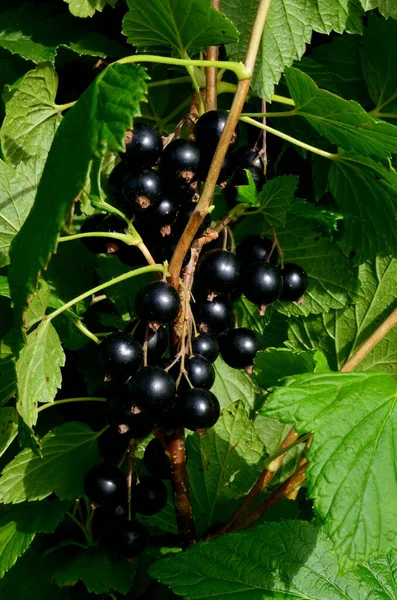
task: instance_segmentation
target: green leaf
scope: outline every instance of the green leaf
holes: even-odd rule
[[[211,7],[209,2],[202,0],[153,0],[145,5],[136,0],[128,0],[129,10],[124,18],[123,25],[123,32],[127,37],[130,44],[140,47],[156,47],[170,46],[181,53],[194,52],[203,49],[208,46],[237,41],[238,33],[234,25],[223,14]]]
[[[49,63],[42,63],[33,70],[28,72],[19,84],[8,94],[6,102],[6,115],[1,130],[1,140],[6,162],[16,167],[20,163],[30,162],[28,173],[24,164],[19,171],[28,176],[33,171],[35,179],[32,183],[37,187],[53,139],[61,118],[60,109],[55,103],[55,98],[58,86],[58,79],[53,66]]]
[[[265,351],[258,352],[254,362],[254,368],[255,378],[258,384],[262,388],[267,389],[277,385],[282,378],[297,374],[314,372],[316,369],[317,362],[313,351],[305,351],[291,350],[284,348],[272,348]]]
[[[269,180],[265,185],[259,195],[260,209],[266,221],[276,227],[284,226],[288,210],[291,203],[298,184],[298,177],[291,175],[278,177]]]
[[[107,5],[114,7],[117,1],[118,0],[65,0],[69,6],[69,10],[74,16],[82,18],[91,17],[98,11],[102,12],[103,8]]]
[[[53,402],[58,389],[61,385],[62,380],[61,369],[65,363],[65,356],[57,333],[51,322],[43,321],[27,338],[27,344],[22,349],[16,363],[17,383],[17,410],[27,425],[31,427],[36,424],[38,403],[44,403]]]
[[[395,83],[397,76],[397,66],[394,57],[397,51],[397,22],[380,18],[373,13],[368,16],[368,27],[364,28],[363,45],[361,51],[363,73],[371,97],[375,105],[375,112],[381,119],[382,113],[395,114],[397,115],[397,95]]]
[[[357,286],[357,271],[353,266],[352,261],[345,257],[339,247],[317,229],[313,221],[296,217],[289,217],[285,228],[277,231],[278,238],[284,254],[284,263],[297,263],[305,269],[309,278],[309,285],[302,304],[276,301],[273,306],[279,311],[289,315],[306,315],[310,313],[320,313],[327,312],[332,309],[344,308],[354,297],[355,290]]]
[[[376,160],[387,160],[391,153],[397,152],[397,127],[372,117],[355,101],[347,101],[325,90],[321,90],[309,76],[295,68],[288,68],[285,73],[285,77],[291,96],[295,103],[294,114],[302,117],[318,132],[330,142],[337,145],[346,150],[353,150],[365,156],[369,156]]]
[[[375,8],[379,8],[379,11],[386,19],[390,17],[397,19],[397,8],[395,4],[394,0],[360,0],[361,4],[365,10],[370,10]]]
[[[255,404],[255,396],[258,390],[251,376],[246,371],[231,368],[219,356],[214,365],[216,375],[215,382],[211,390],[215,394],[219,401],[222,408],[226,408],[235,401],[239,400],[243,401],[247,409],[253,408]]]
[[[0,579],[12,567],[20,556],[25,552],[32,542],[35,537],[36,533],[51,533],[57,526],[63,517],[68,508],[69,503],[56,500],[51,502],[47,501],[24,504],[14,506],[4,507],[0,519]]]
[[[23,3],[21,6],[4,11],[0,15],[0,47],[35,63],[54,61],[59,46],[65,46],[78,53],[104,57],[109,56],[122,56],[126,54],[122,45],[96,32],[94,25],[81,22],[73,17],[64,9],[60,3]]]
[[[19,231],[27,216],[33,203],[36,191],[34,185],[23,175],[18,171],[0,160],[0,268],[9,263],[9,251],[12,240]]]
[[[51,255],[56,248],[58,234],[86,183],[93,161],[103,157],[107,151],[122,151],[125,132],[131,125],[132,118],[139,113],[140,102],[144,101],[146,90],[146,72],[140,67],[133,64],[115,64],[104,69],[87,90],[65,116],[56,133],[40,182],[33,208],[13,244],[12,255],[12,263],[9,275],[16,319],[22,318],[29,296],[34,290],[39,272],[46,266]],[[26,254],[26,246],[34,248],[34,252]],[[45,230],[42,225],[44,219],[46,224]]]
[[[36,292],[32,296],[28,309],[25,316],[25,325],[27,329],[42,319],[45,314],[47,307],[49,303],[50,295],[50,290],[48,284],[42,279],[38,281],[38,286]]]
[[[297,198],[293,198],[289,208],[289,212],[296,216],[314,220],[321,224],[329,231],[338,231],[338,222],[344,218],[344,215],[341,213],[322,208],[304,200]]]
[[[210,542],[198,543],[185,553],[179,553],[161,560],[151,567],[150,574],[171,587],[173,591],[187,600],[213,599],[218,600],[263,600],[267,598],[282,600],[289,598],[320,600],[358,600],[373,598],[379,600],[393,600],[396,583],[395,569],[397,558],[397,551],[390,552],[384,559],[358,567],[353,571],[344,575],[340,574],[331,542],[321,530],[308,523],[296,521],[285,521],[280,523],[267,523],[245,532],[222,536]]]
[[[109,594],[116,591],[124,595],[128,592],[134,580],[138,566],[136,561],[132,564],[120,558],[109,553],[105,548],[97,547],[83,549],[78,549],[75,555],[70,560],[65,560],[53,574],[53,579],[60,587],[76,585],[80,580],[84,583],[88,591],[97,594]]]
[[[388,171],[379,164],[370,159],[359,156],[351,156],[342,154],[342,160],[333,163],[329,172],[329,182],[330,190],[339,208],[350,215],[354,215],[354,218],[345,219],[341,244],[345,255],[353,255],[355,263],[359,264],[373,258],[377,254],[390,254],[397,257],[397,232],[394,223],[397,212],[397,173],[393,170]]]
[[[85,473],[95,464],[100,462],[96,440],[99,434],[91,430],[87,425],[77,422],[69,422],[52,430],[41,439],[42,458],[35,455],[31,449],[25,449],[21,452],[4,468],[0,482],[0,498],[3,503],[19,503],[27,500],[31,501],[45,498],[55,492],[61,499],[72,500],[83,495],[83,482]]]
[[[239,327],[246,327],[256,332],[259,336],[264,337],[270,318],[270,310],[266,311],[265,315],[261,316],[258,306],[249,301],[243,294],[234,304],[234,307],[236,314]]]
[[[251,173],[248,169],[244,169],[248,180],[248,185],[242,185],[236,186],[237,191],[237,195],[236,202],[244,203],[254,207],[258,207],[258,192]]]
[[[342,568],[386,554],[393,546],[395,541],[395,525],[397,518],[397,476],[394,462],[395,456],[397,421],[397,382],[388,374],[350,373],[304,375],[288,378],[284,386],[273,392],[268,403],[261,411],[269,417],[294,424],[298,433],[314,432],[313,441],[308,454],[309,466],[307,472],[309,497],[313,498],[315,510],[325,525],[328,535],[334,540],[339,562]]]
[[[10,445],[17,435],[18,431],[18,417],[17,413],[15,409],[10,407],[6,407],[4,408],[0,408],[0,455],[1,457]]]
[[[346,29],[350,32],[361,33],[362,26],[360,17],[362,12],[359,7],[348,0],[331,0],[327,2],[315,2],[309,3],[305,0],[272,0],[265,26],[258,55],[252,85],[258,96],[270,102],[274,90],[274,86],[279,80],[286,66],[290,66],[294,60],[301,58],[305,51],[306,45],[310,42],[313,28],[318,32],[329,34],[332,29],[340,33]],[[228,46],[228,56],[234,60],[244,60],[246,50],[254,19],[258,6],[257,0],[223,0],[222,9],[236,26],[240,34],[238,43]]]
[[[195,433],[187,438],[188,469],[189,481],[196,524],[200,535],[212,524],[227,521],[233,514],[239,505],[234,501],[245,495],[250,489],[263,469],[265,456],[263,444],[257,435],[254,426],[242,401],[238,401],[224,409],[216,425],[201,436]]]
[[[373,263],[365,263],[359,267],[360,288],[357,295],[356,303],[341,310],[332,312],[327,315],[314,315],[302,320],[293,319],[289,321],[289,346],[312,349],[318,348],[326,354],[330,366],[335,370],[339,370],[347,360],[375,330],[380,324],[397,306],[394,290],[397,273],[397,263],[395,259],[378,257]],[[361,371],[385,371],[393,375],[397,374],[397,331],[394,327],[360,363],[355,369]]]

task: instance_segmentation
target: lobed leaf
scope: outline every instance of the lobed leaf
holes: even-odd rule
[[[214,364],[216,375],[215,382],[211,390],[215,394],[219,401],[222,408],[226,408],[235,401],[239,400],[243,401],[247,409],[253,408],[255,403],[255,396],[258,390],[250,375],[243,370],[233,369],[226,364],[220,356]]]
[[[285,225],[286,217],[298,184],[298,177],[294,175],[287,175],[289,176],[277,177],[269,180],[265,185],[259,195],[260,209],[266,221],[276,227],[280,227]]]

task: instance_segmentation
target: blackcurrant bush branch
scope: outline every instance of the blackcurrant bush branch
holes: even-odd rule
[[[212,110],[216,110],[217,106],[217,93],[218,75],[216,67],[206,67],[206,96],[205,100],[206,104],[206,111]],[[209,46],[207,49],[206,56],[207,60],[212,61],[218,60],[218,46]],[[211,3],[213,9],[220,10],[220,0],[212,0]]]
[[[105,402],[107,398],[101,397],[78,397],[74,398],[71,398],[59,400],[52,402],[47,403],[40,406],[37,411],[39,413],[51,407],[56,407],[60,405],[71,403],[84,402]]]

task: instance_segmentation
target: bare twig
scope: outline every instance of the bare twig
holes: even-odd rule
[[[212,110],[216,110],[217,106],[217,67],[207,67],[206,70],[206,111]],[[218,60],[218,46],[209,46],[207,49],[206,56],[207,60],[214,61]],[[220,10],[220,0],[212,0],[211,4],[216,10]]]

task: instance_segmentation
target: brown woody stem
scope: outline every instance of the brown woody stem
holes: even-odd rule
[[[205,101],[206,107],[206,111],[212,110],[216,110],[217,106],[217,67],[207,67],[206,70],[206,97]],[[207,60],[214,61],[218,60],[218,46],[209,46],[207,49],[206,56]],[[212,0],[211,4],[214,9],[220,10],[220,0]]]

